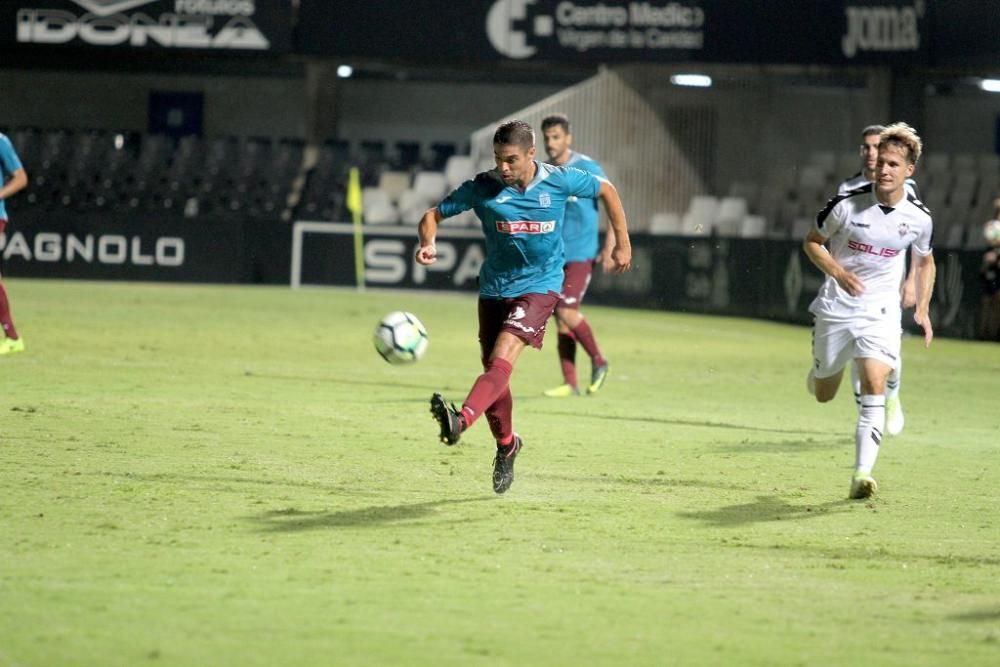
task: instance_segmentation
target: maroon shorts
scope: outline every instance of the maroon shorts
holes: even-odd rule
[[[499,298],[495,299],[480,297],[478,304],[479,326],[479,338],[483,359],[489,358],[501,331],[507,331],[524,340],[527,344],[540,349],[542,345],[547,321],[553,314],[559,295],[554,292],[542,293],[531,293],[512,298]]]
[[[594,263],[593,259],[585,261],[569,262],[564,265],[564,279],[558,307],[578,309],[583,299],[591,279]]]
[[[7,219],[1,218],[0,219],[0,234],[3,234],[7,223]]]

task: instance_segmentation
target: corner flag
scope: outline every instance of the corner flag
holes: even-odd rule
[[[362,216],[363,210],[363,204],[359,170],[357,167],[352,167],[349,172],[349,179],[346,196],[346,206],[352,214],[354,230],[354,246],[356,283],[358,290],[363,290],[365,282],[364,269]]]

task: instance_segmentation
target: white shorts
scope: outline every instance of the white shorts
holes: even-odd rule
[[[832,321],[816,318],[814,323],[812,344],[814,361],[813,373],[816,378],[825,378],[838,374],[852,359],[869,358],[879,360],[893,368],[897,367],[900,354],[902,329],[899,319],[859,317],[851,320],[838,320]]]

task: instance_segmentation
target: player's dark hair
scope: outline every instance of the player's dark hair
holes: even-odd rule
[[[545,117],[542,122],[541,126],[543,133],[549,129],[556,126],[561,127],[564,133],[570,134],[570,122],[567,115],[560,113],[555,113]]]
[[[880,135],[886,128],[882,125],[877,124],[865,127],[862,132],[862,138],[864,138],[873,135]]]
[[[499,126],[494,134],[493,145],[515,145],[526,151],[534,147],[535,143],[534,131],[528,123],[518,120],[513,120]]]

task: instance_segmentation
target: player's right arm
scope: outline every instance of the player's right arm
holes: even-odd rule
[[[418,229],[418,248],[415,254],[415,258],[418,263],[425,265],[433,264],[436,260],[436,249],[435,244],[437,228],[443,218],[437,206],[426,211],[419,222]]]
[[[451,193],[435,207],[426,211],[418,225],[418,248],[415,254],[416,261],[421,264],[428,265],[436,262],[436,250],[435,243],[437,229],[442,220],[456,215],[473,207],[480,197],[475,180],[468,180]]]
[[[843,205],[838,205],[843,196],[839,196],[830,200],[827,206],[817,215],[815,227],[808,233],[803,242],[803,250],[813,264],[827,275],[833,277],[843,290],[852,296],[858,296],[864,292],[864,284],[856,274],[848,271],[836,261],[824,245],[830,236],[838,230],[843,224],[846,213]]]

